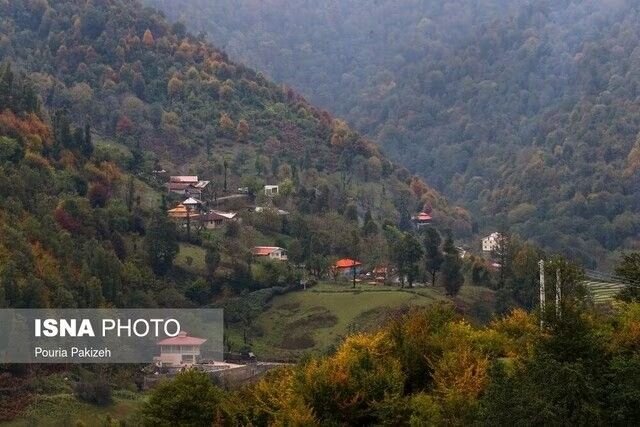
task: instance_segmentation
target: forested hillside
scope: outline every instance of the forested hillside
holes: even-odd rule
[[[312,107],[292,90],[275,85],[245,66],[228,61],[225,54],[186,32],[183,25],[170,25],[157,13],[133,1],[103,0],[99,1],[62,1],[49,4],[45,1],[9,1],[0,5],[2,17],[0,51],[3,58],[12,60],[29,74],[48,109],[68,109],[71,120],[80,124],[90,121],[95,132],[141,153],[147,149],[151,157],[139,156],[141,172],[149,172],[157,159],[168,172],[190,172],[221,179],[225,158],[238,175],[254,175],[264,180],[275,176],[281,166],[292,170],[294,178],[307,176],[299,172],[315,171],[307,184],[329,186],[329,200],[340,199],[339,207],[343,210],[348,200],[360,191],[367,192],[371,205],[358,207],[363,210],[371,209],[374,217],[399,219],[397,206],[411,213],[426,203],[450,221],[450,225],[464,234],[469,228],[469,219],[464,212],[451,210],[441,196],[385,159],[374,145],[325,112]],[[381,197],[386,190],[394,197]],[[341,181],[338,186],[329,176]]]
[[[278,244],[291,251],[292,260],[325,273],[332,258],[352,256],[371,263],[388,262],[388,243],[382,232],[385,227],[408,230],[412,213],[429,208],[439,228],[466,235],[472,226],[466,211],[449,206],[444,198],[421,181],[385,159],[373,144],[327,113],[313,108],[292,90],[275,85],[254,71],[227,60],[225,54],[187,32],[183,25],[169,25],[159,14],[135,1],[118,0],[45,2],[16,0],[0,3],[0,49],[4,63],[0,75],[0,180],[1,184],[0,213],[0,304],[23,307],[56,306],[176,306],[209,304],[225,293],[291,283],[295,280],[291,267],[251,263],[250,247],[261,244]],[[287,210],[291,216],[243,214],[243,227],[231,226],[223,233],[184,230],[167,219],[167,210],[179,202],[178,197],[162,196],[167,174],[193,173],[211,181],[217,196],[245,185],[250,202]],[[258,197],[264,184],[279,184],[282,192],[275,198]]]
[[[457,202],[464,203],[479,219],[481,231],[508,223],[511,229],[547,248],[560,251],[592,265],[606,262],[611,251],[637,246],[640,227],[640,143],[637,138],[640,127],[637,104],[640,58],[638,21],[640,6],[631,0],[601,1],[423,1],[419,0],[314,2],[303,0],[240,1],[226,2],[145,0],[164,9],[173,19],[181,19],[206,32],[230,53],[267,72],[277,80],[290,83],[319,104],[346,117],[355,127],[376,139],[389,154]]]
[[[386,159],[375,145],[326,112],[314,108],[292,90],[274,84],[246,66],[229,61],[224,53],[187,31],[183,25],[170,25],[159,13],[130,0],[0,1],[0,308],[185,307],[224,307],[228,322],[249,328],[250,322],[233,298],[256,291],[292,290],[304,283],[326,280],[337,258],[357,257],[368,268],[395,263],[414,280],[422,255],[421,243],[412,233],[411,215],[426,209],[441,232],[450,229],[459,236],[470,235],[471,221],[467,211],[454,207],[417,177]],[[73,410],[81,404],[91,416],[87,425],[99,423],[96,404],[109,406],[121,416],[119,404],[134,405],[139,396],[132,393],[142,374],[138,367],[97,369],[84,365],[51,370],[3,364],[0,370],[0,422],[22,418],[30,425],[77,424]],[[168,193],[169,175],[199,175],[198,182],[210,182],[191,220],[169,215],[189,194]],[[462,286],[461,263],[450,233],[443,245],[457,290]],[[245,330],[244,339],[225,342],[225,352],[251,351]],[[278,260],[255,255],[254,248],[274,248],[288,256]],[[265,184],[275,186],[277,194],[266,195]],[[124,391],[126,396],[111,396],[111,387]],[[221,217],[228,221],[214,227],[212,223]],[[41,413],[45,422],[27,418]],[[411,265],[403,256],[411,249]]]

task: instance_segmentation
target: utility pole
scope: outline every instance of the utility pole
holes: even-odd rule
[[[355,289],[356,287],[356,263],[354,259],[353,262],[352,270],[353,276],[353,281],[352,288]]]
[[[190,207],[186,205],[186,217],[187,235],[187,241],[190,242],[190,230],[191,226],[190,219]]]
[[[544,327],[545,305],[545,277],[544,264],[544,260],[539,260],[540,280],[540,288],[539,292],[540,304],[540,328]]]
[[[556,271],[556,290],[555,294],[556,314],[556,318],[560,320],[561,314],[561,273],[559,267]]]

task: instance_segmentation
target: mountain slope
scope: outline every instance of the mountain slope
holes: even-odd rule
[[[342,122],[311,106],[292,90],[272,84],[260,74],[240,64],[230,62],[224,53],[186,32],[183,25],[169,25],[155,10],[142,8],[136,1],[115,0],[46,2],[47,1],[8,1],[0,5],[3,20],[0,47],[3,56],[30,72],[46,106],[51,109],[67,108],[73,121],[81,124],[88,120],[99,134],[136,150],[147,150],[152,154],[141,167],[148,173],[155,159],[167,170],[204,174],[215,178],[216,184],[222,181],[222,165],[227,159],[239,175],[257,174],[263,180],[271,179],[282,165],[289,165],[294,172],[314,170],[330,181],[343,180],[342,208],[362,190],[358,183],[377,182],[372,197],[377,201],[358,208],[371,211],[376,218],[398,220],[399,209],[411,213],[426,204],[449,226],[461,233],[469,233],[469,217],[464,211],[450,207],[439,194],[386,160],[372,143],[351,130]],[[393,194],[392,200],[384,197],[385,190]]]
[[[0,306],[22,307],[167,306],[203,306],[242,291],[292,283],[299,272],[285,266],[256,263],[249,250],[255,245],[277,245],[287,248],[297,264],[308,264],[318,276],[325,272],[333,258],[355,256],[372,265],[388,261],[390,242],[382,232],[388,226],[409,227],[410,215],[423,208],[430,209],[439,228],[451,228],[459,235],[468,235],[472,225],[467,211],[448,204],[445,198],[410,173],[387,160],[372,143],[329,114],[315,108],[290,89],[273,84],[254,71],[228,60],[226,55],[178,25],[171,25],[155,11],[129,0],[67,0],[54,2],[13,0],[0,3],[0,51],[4,62],[0,69]],[[183,200],[177,195],[166,195],[162,169],[169,173],[196,174],[213,182],[204,202],[218,203],[218,196],[246,186],[250,203],[287,210],[290,216],[241,212],[242,226],[213,231],[177,226],[168,220],[166,210]],[[263,184],[280,184],[281,195],[266,197]]]
[[[323,106],[344,115],[359,129],[376,139],[392,156],[478,216],[481,229],[494,228],[505,222],[515,231],[548,248],[572,255],[591,265],[606,263],[613,250],[637,247],[640,228],[639,157],[637,101],[638,73],[638,3],[626,0],[601,1],[478,2],[474,0],[444,1],[355,1],[321,3],[298,0],[284,7],[281,1],[218,2],[214,7],[200,0],[190,0],[179,7],[165,0],[146,0],[164,9],[174,19],[182,19],[211,34],[213,40],[282,81],[290,82]]]

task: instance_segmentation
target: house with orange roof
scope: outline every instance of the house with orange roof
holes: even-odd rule
[[[360,261],[348,258],[345,258],[337,260],[333,267],[336,276],[351,276],[356,275],[361,273],[362,268],[362,264]]]
[[[167,211],[168,217],[175,220],[179,220],[186,219],[190,214],[190,212],[188,208],[183,204],[179,204],[174,208]]]

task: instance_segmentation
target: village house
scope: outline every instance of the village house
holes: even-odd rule
[[[189,197],[189,198],[183,201],[182,204],[183,205],[193,211],[197,211],[201,210],[204,206],[204,204],[201,200],[191,197]]]
[[[197,363],[201,353],[201,347],[207,340],[202,338],[192,337],[182,330],[178,336],[167,338],[157,342],[160,352],[160,356],[155,357],[153,361],[162,366],[172,366],[189,365]]]
[[[175,207],[175,208],[167,210],[168,217],[174,220],[184,220],[191,215],[190,209],[188,209],[185,205],[181,204],[180,204]]]
[[[264,191],[265,195],[271,197],[275,196],[279,194],[279,186],[277,185],[265,185],[264,187]]]
[[[367,273],[367,277],[371,279],[376,283],[379,284],[387,282],[391,277],[391,272],[389,268],[385,266],[376,266],[371,272]]]
[[[279,247],[263,246],[257,246],[252,248],[251,252],[254,257],[273,259],[271,260],[285,261],[288,259],[287,255],[287,251],[283,248]]]
[[[197,218],[200,222],[203,228],[210,229],[214,229],[218,228],[231,221],[239,221],[239,218],[235,212],[226,212],[214,210],[210,210],[212,211],[198,215]]]
[[[356,275],[360,274],[362,270],[362,263],[359,261],[347,258],[344,258],[337,261],[333,266],[334,272],[337,277],[351,277],[355,274]]]
[[[502,235],[497,232],[493,232],[488,236],[482,239],[482,248],[483,252],[491,252],[495,251],[499,249],[502,242]]]
[[[421,229],[420,228],[431,224],[432,222],[432,216],[428,213],[424,212],[420,212],[420,213],[412,217],[412,220],[417,229]]]
[[[204,203],[198,199],[192,198],[188,198],[174,208],[167,211],[169,218],[176,220],[182,220],[193,219],[197,218],[204,208]]]
[[[210,182],[211,181],[203,181],[198,179],[198,176],[170,176],[169,183],[167,183],[168,192],[184,195],[188,197],[202,198],[203,192]]]

